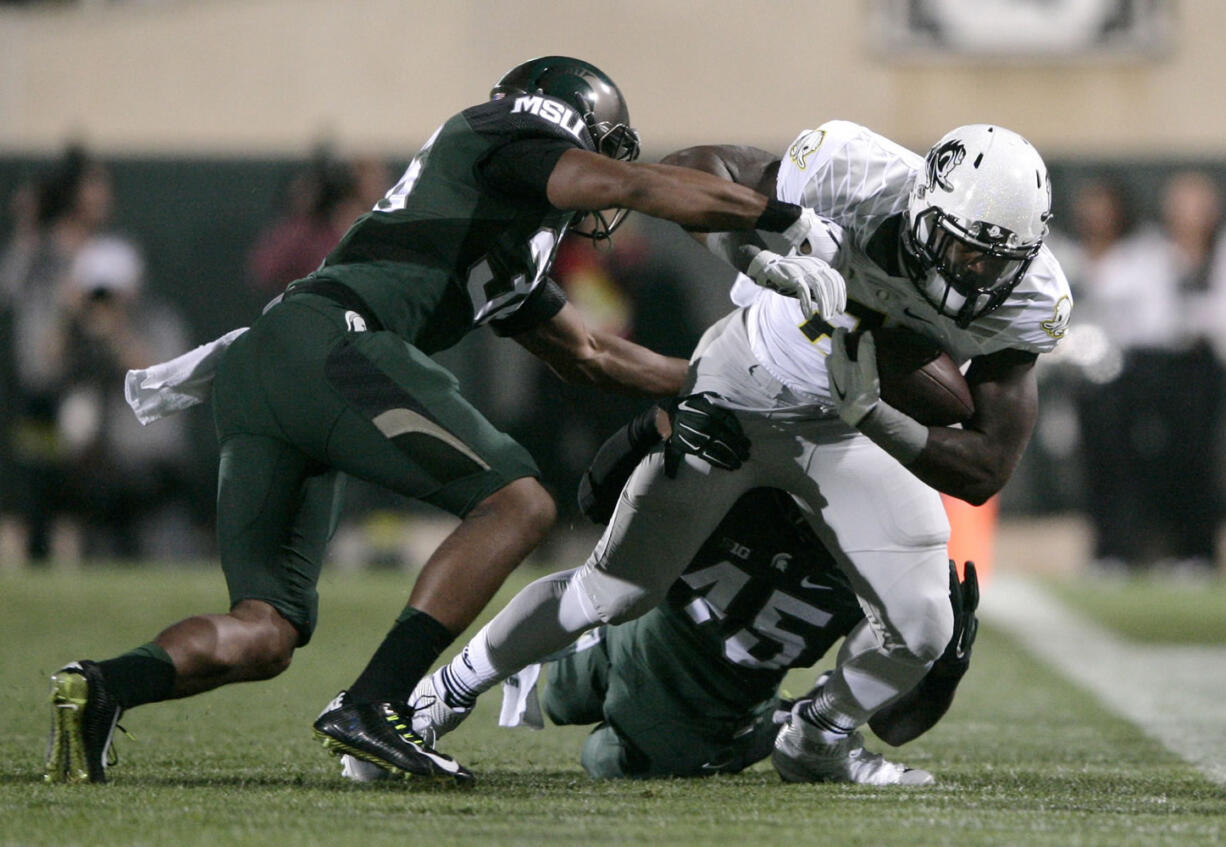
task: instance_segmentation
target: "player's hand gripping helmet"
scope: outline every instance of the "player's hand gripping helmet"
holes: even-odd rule
[[[1000,306],[1022,278],[1047,234],[1052,196],[1045,165],[1034,147],[1018,134],[995,125],[967,125],[949,132],[926,154],[924,173],[919,174],[908,201],[904,242],[911,278],[925,298],[941,313],[953,318],[964,329],[970,322]]]
[[[520,94],[542,94],[559,99],[576,109],[582,117],[598,153],[617,160],[632,161],[640,154],[639,134],[630,126],[628,109],[620,91],[608,76],[588,62],[564,56],[545,56],[525,62],[511,69],[499,80],[491,91],[491,98]],[[596,224],[588,232],[575,232],[597,240],[606,239],[623,220],[628,210],[618,208],[609,222],[601,212],[592,212]]]

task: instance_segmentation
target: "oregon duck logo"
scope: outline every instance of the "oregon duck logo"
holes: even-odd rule
[[[1062,296],[1055,305],[1052,318],[1041,322],[1042,328],[1053,338],[1063,338],[1066,333],[1071,318],[1072,302],[1068,296]]]
[[[821,147],[826,135],[825,131],[819,129],[808,132],[796,141],[789,149],[789,157],[799,170],[806,169],[807,159]]]
[[[952,191],[953,187],[948,179],[949,173],[962,162],[966,153],[965,147],[961,141],[956,139],[951,139],[931,149],[926,159],[926,172],[929,191],[939,186],[944,191]]]

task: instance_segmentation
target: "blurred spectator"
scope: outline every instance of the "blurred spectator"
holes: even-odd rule
[[[82,549],[72,516],[88,525],[88,552],[133,556],[139,553],[134,529],[153,507],[162,505],[172,491],[161,484],[165,469],[182,462],[186,448],[182,421],[160,430],[136,433],[137,423],[123,401],[123,372],[178,353],[188,344],[185,330],[176,314],[140,297],[143,262],[131,242],[103,231],[110,218],[113,198],[109,171],[79,148],[73,148],[38,185],[33,227],[26,220],[14,233],[1,264],[0,286],[12,315],[14,410],[7,436],[14,467],[14,502],[25,529],[25,554],[37,562],[51,554],[53,534],[65,540],[59,552],[70,556]]]
[[[1226,254],[1223,250],[1221,193],[1218,184],[1205,172],[1187,171],[1173,175],[1164,188],[1162,198],[1162,222],[1168,242],[1168,257],[1176,289],[1175,298],[1178,312],[1162,365],[1154,375],[1150,402],[1156,407],[1156,419],[1165,425],[1154,467],[1159,473],[1155,502],[1166,541],[1166,552],[1176,567],[1203,572],[1216,569],[1218,528],[1221,512],[1220,476],[1214,462],[1221,436],[1223,399],[1226,373],[1215,349],[1222,350],[1224,328],[1216,307],[1226,296]]]
[[[1157,314],[1153,305],[1141,305],[1151,292],[1161,292],[1162,285],[1151,260],[1153,252],[1135,232],[1135,208],[1124,184],[1103,177],[1082,183],[1074,192],[1071,214],[1072,223],[1071,242],[1053,239],[1053,246],[1068,274],[1076,303],[1076,324],[1066,342],[1066,348],[1094,346],[1094,360],[1086,365],[1076,404],[1084,476],[1085,507],[1093,532],[1093,556],[1098,569],[1120,571],[1140,561],[1146,532],[1141,518],[1147,493],[1146,482],[1132,462],[1128,426],[1132,409],[1124,396],[1123,349],[1136,341],[1144,345],[1144,333],[1134,333],[1133,317],[1142,323]]]
[[[70,293],[65,297],[66,343],[66,376],[57,414],[58,433],[72,472],[68,489],[85,523],[85,554],[130,559],[187,552],[182,535],[189,521],[186,417],[173,417],[143,428],[123,400],[124,372],[170,358],[190,346],[184,322],[175,310],[144,292],[142,261],[130,243],[111,236],[94,238],[76,255],[69,277]]]
[[[15,518],[22,511],[22,497],[17,482],[21,474],[15,460],[13,439],[22,399],[18,387],[14,335],[14,303],[11,288],[15,288],[18,280],[24,278],[37,250],[38,240],[38,185],[31,180],[19,185],[8,200],[12,226],[8,239],[0,253],[0,478],[6,481],[0,488],[0,566],[25,559],[25,534],[22,522]]]
[[[386,163],[374,158],[358,158],[352,161],[339,161],[323,150],[316,156],[308,169],[294,176],[286,192],[284,214],[259,235],[248,257],[249,276],[255,287],[270,295],[278,294],[290,283],[314,271],[355,219],[371,209],[392,184]]]
[[[1215,566],[1219,500],[1217,471],[1210,459],[1221,422],[1222,374],[1207,333],[1222,330],[1203,317],[1225,279],[1216,233],[1222,217],[1217,189],[1204,174],[1178,174],[1167,183],[1163,193],[1161,226],[1134,227],[1132,206],[1122,185],[1105,179],[1087,182],[1077,190],[1072,207],[1076,246],[1062,251],[1077,300],[1077,328],[1070,338],[1070,352],[1082,367],[1085,378],[1078,404],[1088,514],[1093,528],[1095,562],[1103,571],[1126,571],[1156,563],[1202,573]]]

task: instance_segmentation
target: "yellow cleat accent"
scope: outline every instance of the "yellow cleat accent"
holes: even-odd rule
[[[77,673],[56,673],[51,678],[52,727],[47,754],[44,781],[52,783],[78,783],[90,781],[81,724],[83,712],[88,696],[88,683],[82,675]]]

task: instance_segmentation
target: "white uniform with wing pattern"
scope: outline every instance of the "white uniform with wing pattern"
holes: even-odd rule
[[[791,492],[855,589],[874,634],[843,655],[824,689],[825,713],[852,727],[917,683],[948,643],[952,630],[947,561],[948,523],[938,494],[861,433],[845,425],[830,409],[825,367],[829,325],[805,323],[797,301],[745,282],[734,286],[734,298],[741,307],[709,329],[692,357],[688,390],[717,392],[736,413],[752,444],[750,458],[735,472],[716,469],[692,456],[685,457],[674,479],[665,477],[660,449],[646,456],[627,482],[608,528],[587,562],[570,577],[526,588],[483,632],[492,666],[504,676],[562,646],[593,624],[629,620],[656,606],[737,498],[755,486],[777,486]],[[854,123],[832,122],[802,134],[784,155],[777,182],[779,198],[812,207],[830,220],[825,256],[847,279],[849,300],[935,338],[959,360],[1010,347],[1042,352],[1051,348],[1063,332],[1071,305],[1064,276],[1045,249],[1011,298],[998,310],[961,330],[926,303],[898,266],[898,235],[873,239],[903,208],[923,159]],[[857,318],[844,314],[835,321],[853,327]]]
[[[847,282],[848,299],[884,316],[888,324],[905,326],[932,338],[960,364],[974,357],[1013,347],[1039,353],[1051,351],[1065,331],[1072,305],[1068,282],[1049,248],[1043,247],[1020,283],[1001,307],[960,330],[952,320],[938,314],[899,268],[894,275],[881,266],[881,256],[870,256],[870,241],[884,222],[905,212],[911,186],[923,170],[924,158],[861,126],[845,121],[832,121],[802,133],[783,155],[777,181],[778,199],[816,209],[828,222],[827,254],[820,256],[841,272]],[[805,322],[797,301],[761,288],[742,275],[732,289],[733,301],[749,308],[748,325],[752,350],[769,372],[788,387],[819,403],[830,403],[824,359],[829,352],[829,334],[797,330]],[[846,312],[828,323],[855,329],[859,319]]]

